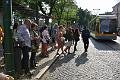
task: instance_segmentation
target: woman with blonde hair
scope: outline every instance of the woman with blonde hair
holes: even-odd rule
[[[57,35],[57,39],[58,47],[57,54],[60,54],[58,53],[59,51],[60,48],[62,51],[62,53],[64,53],[63,46],[64,46],[64,42],[63,31],[63,26],[61,24],[58,29]]]

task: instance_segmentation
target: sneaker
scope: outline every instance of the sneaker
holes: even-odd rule
[[[64,49],[65,53],[67,53],[66,49],[65,51]]]
[[[83,51],[86,52],[87,52],[87,50]]]
[[[58,53],[56,53],[56,55],[61,55]]]
[[[56,49],[52,48],[51,51],[54,51]]]
[[[61,54],[65,54],[63,51]]]
[[[28,76],[32,76],[34,74],[30,72],[27,72],[26,75]]]
[[[36,66],[30,66],[30,69],[36,69]]]

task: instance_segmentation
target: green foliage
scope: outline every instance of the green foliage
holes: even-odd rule
[[[69,22],[72,23],[74,19],[75,22],[77,18],[76,17],[77,10],[78,8],[74,2],[73,0],[59,0],[54,7],[52,15],[54,15],[55,16],[57,21],[59,22],[57,23],[61,23],[61,24]]]
[[[75,3],[74,0],[16,0],[16,2],[17,2],[24,5],[29,5],[29,7],[35,10],[41,11],[44,15],[51,16],[55,16],[55,20],[54,18],[53,22],[63,23],[61,24],[69,22],[72,24],[75,20],[76,22],[78,18],[76,15],[78,11],[78,8]],[[44,8],[46,8],[45,5],[48,5],[49,7],[49,13],[45,13],[48,11]]]
[[[80,7],[77,13],[78,18],[79,16],[78,24],[79,22],[79,25],[87,26],[89,21],[91,20],[92,16],[91,17],[91,12],[86,9],[86,10],[81,9]]]

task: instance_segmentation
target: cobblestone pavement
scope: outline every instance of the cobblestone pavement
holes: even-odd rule
[[[83,45],[82,41],[79,41],[79,43],[77,47],[78,51],[75,52],[75,53],[67,55],[61,55],[56,61],[53,65],[40,80],[120,80],[120,49],[115,50],[112,48],[110,47],[119,47],[118,46],[120,47],[119,45],[115,46],[106,45],[107,42],[103,41],[96,41],[92,39],[90,39],[90,45],[87,53],[83,53],[84,49],[83,50]],[[107,43],[111,43],[112,42],[110,42]],[[72,48],[73,50],[73,47]]]

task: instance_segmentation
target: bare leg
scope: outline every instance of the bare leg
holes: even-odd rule
[[[64,50],[67,54],[68,46],[64,49]]]
[[[60,48],[58,48],[57,53],[58,54]]]
[[[62,53],[64,53],[63,47],[61,47]]]

